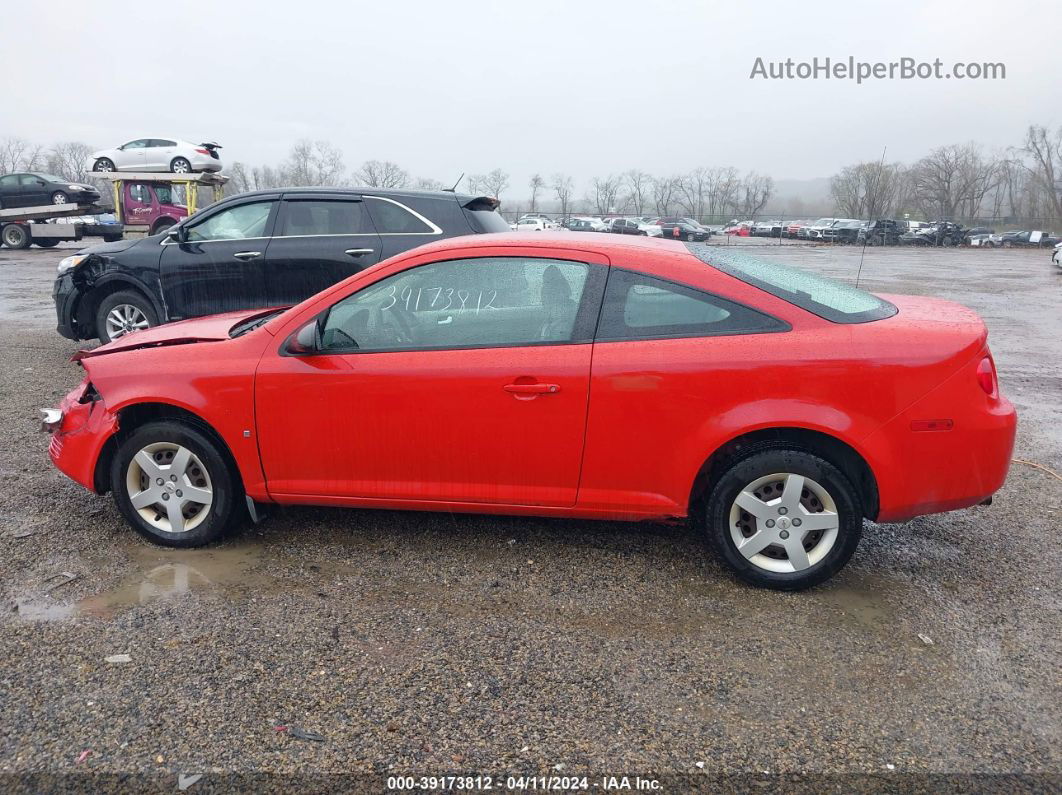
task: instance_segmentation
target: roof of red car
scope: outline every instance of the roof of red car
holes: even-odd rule
[[[675,252],[687,250],[680,242],[658,238],[628,235],[618,235],[594,232],[545,231],[541,232],[518,232],[479,234],[448,238],[424,245],[415,250],[417,254],[461,248],[511,246],[543,248],[577,248],[603,252],[625,248],[633,248]]]

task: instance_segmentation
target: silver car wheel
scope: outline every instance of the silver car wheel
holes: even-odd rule
[[[780,573],[792,573],[807,569],[822,561],[834,546],[839,533],[840,519],[835,501],[826,489],[811,478],[793,473],[776,473],[761,477],[750,483],[737,495],[731,507],[729,517],[731,538],[739,553],[760,569]]]
[[[173,173],[183,174],[192,171],[188,161],[182,158],[179,158],[174,161],[171,168]]]
[[[192,531],[207,519],[213,500],[213,492],[209,472],[200,459],[188,449],[172,442],[157,442],[142,448],[129,463],[126,474],[126,490],[132,506],[147,523],[157,530],[170,533],[182,533]]]
[[[107,314],[106,323],[106,331],[109,340],[113,340],[133,331],[148,328],[150,324],[144,312],[137,306],[130,304],[118,304]]]

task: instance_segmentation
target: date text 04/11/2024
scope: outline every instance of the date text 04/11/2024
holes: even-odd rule
[[[660,791],[662,785],[657,779],[625,776],[603,776],[596,780],[585,776],[509,776],[505,777],[483,776],[452,776],[392,776],[387,778],[387,790],[392,791],[444,791],[448,790],[483,791],[496,789],[514,791],[552,791],[556,792],[596,790],[607,791],[641,791],[645,792]]]

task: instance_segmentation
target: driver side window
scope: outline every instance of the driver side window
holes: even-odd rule
[[[321,340],[324,350],[338,352],[508,347],[588,341],[576,321],[591,266],[583,263],[539,258],[504,257],[445,261],[424,265],[394,275],[355,293],[332,307],[324,322]]]
[[[265,236],[268,220],[275,201],[265,201],[243,204],[218,212],[201,222],[189,227],[187,239],[191,242],[260,238]]]

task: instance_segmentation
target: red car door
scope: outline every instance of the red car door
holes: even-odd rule
[[[330,497],[400,504],[422,502],[485,503],[569,507],[576,503],[586,419],[593,331],[607,268],[573,260],[507,256],[430,262],[385,276],[331,305],[318,324],[318,350],[309,355],[284,355],[271,351],[262,358],[256,376],[256,421],[265,476],[272,495]]]

